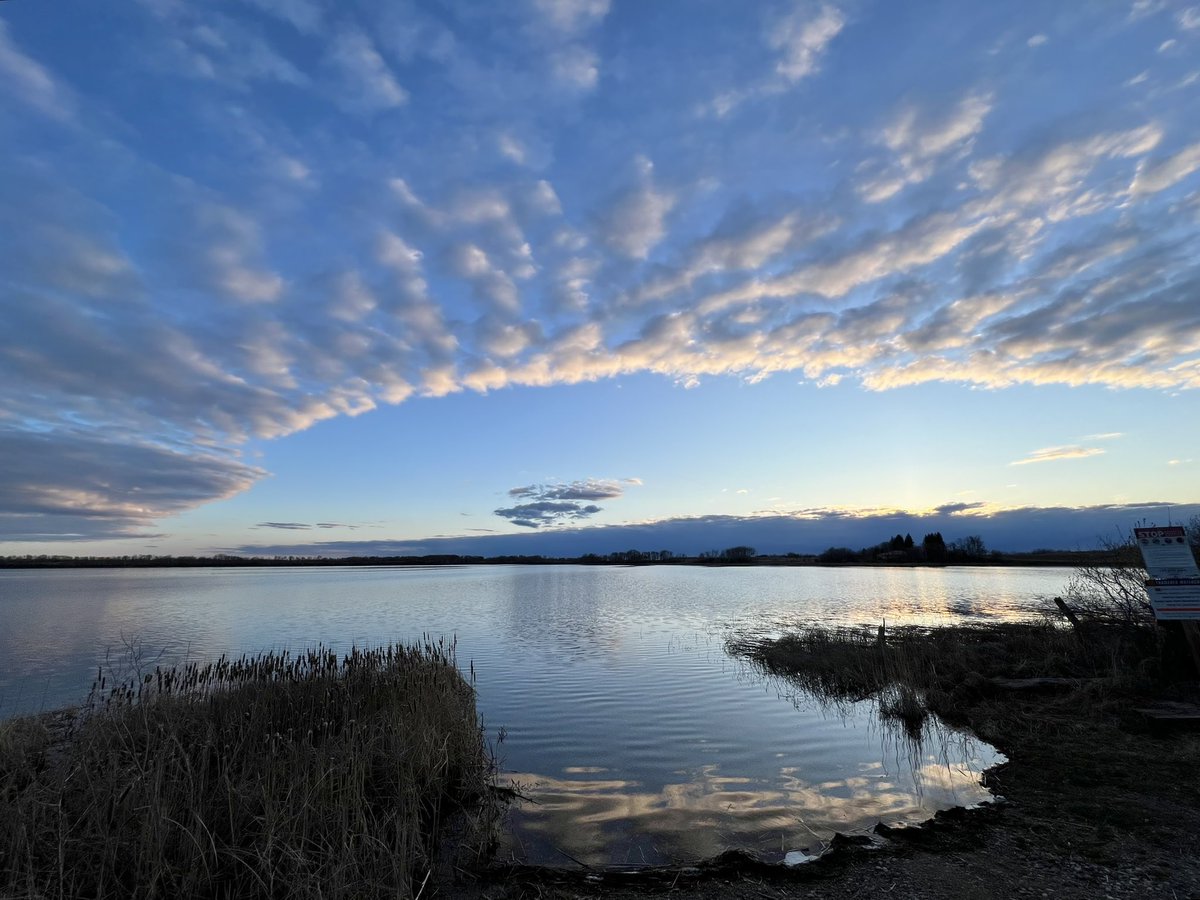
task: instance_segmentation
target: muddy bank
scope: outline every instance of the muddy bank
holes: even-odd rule
[[[930,711],[977,734],[1004,752],[1010,761],[986,773],[987,784],[1003,801],[976,810],[949,810],[921,828],[877,829],[877,841],[840,841],[817,861],[793,868],[766,866],[734,853],[703,865],[641,873],[512,869],[441,885],[440,895],[498,898],[535,897],[641,896],[668,893],[700,897],[863,897],[880,895],[941,898],[1040,897],[1200,897],[1200,863],[1194,849],[1200,824],[1200,733],[1183,723],[1156,724],[1138,710],[1166,701],[1186,705],[1200,702],[1200,684],[1178,678],[1153,629],[1090,628],[1084,634],[1040,625],[1010,625],[984,628],[946,628],[929,631],[809,633],[734,647],[765,669],[830,700],[880,696],[880,709],[898,729],[919,727],[919,716]]]

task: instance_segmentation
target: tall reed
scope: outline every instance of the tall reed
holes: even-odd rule
[[[421,645],[354,650],[343,656],[323,647],[297,655],[281,651],[141,672],[114,684],[100,671],[85,707],[55,723],[44,717],[0,724],[0,895],[7,897],[332,897],[415,896],[440,858],[437,835],[448,814],[488,797],[493,767],[475,709],[473,685],[457,669],[453,642],[426,640]],[[495,816],[471,816],[456,830],[469,841],[485,841]]]

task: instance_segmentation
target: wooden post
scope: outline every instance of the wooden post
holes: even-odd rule
[[[1193,665],[1197,674],[1200,675],[1200,622],[1193,620],[1189,620],[1181,622],[1183,632],[1190,650]]]
[[[1061,597],[1055,597],[1054,602],[1058,608],[1064,615],[1072,626],[1078,630],[1080,622],[1072,610],[1066,604]]]

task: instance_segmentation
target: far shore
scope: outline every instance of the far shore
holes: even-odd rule
[[[166,556],[138,555],[115,557],[40,555],[0,557],[0,569],[203,568],[361,567],[366,566],[535,565],[757,567],[862,568],[1047,567],[1067,567],[1107,565],[1114,561],[1111,550],[1039,550],[1030,552],[993,552],[977,558],[951,559],[943,561],[915,560],[881,560],[829,561],[812,554],[763,554],[743,559],[728,559],[698,556],[672,556],[666,559],[624,558],[626,554],[557,557],[538,555],[509,555],[489,557],[447,554],[412,556],[303,557],[299,556],[249,557],[226,555],[204,556]]]

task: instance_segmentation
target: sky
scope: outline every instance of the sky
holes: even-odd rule
[[[123,3],[6,1],[0,17],[0,554],[598,552],[636,547],[688,553],[745,542],[771,552],[873,544],[900,530],[977,534],[1001,549],[1086,546],[1142,521],[1164,524],[1200,511],[1200,6],[1156,1],[1071,3],[521,0],[496,5],[458,0],[133,0]]]

